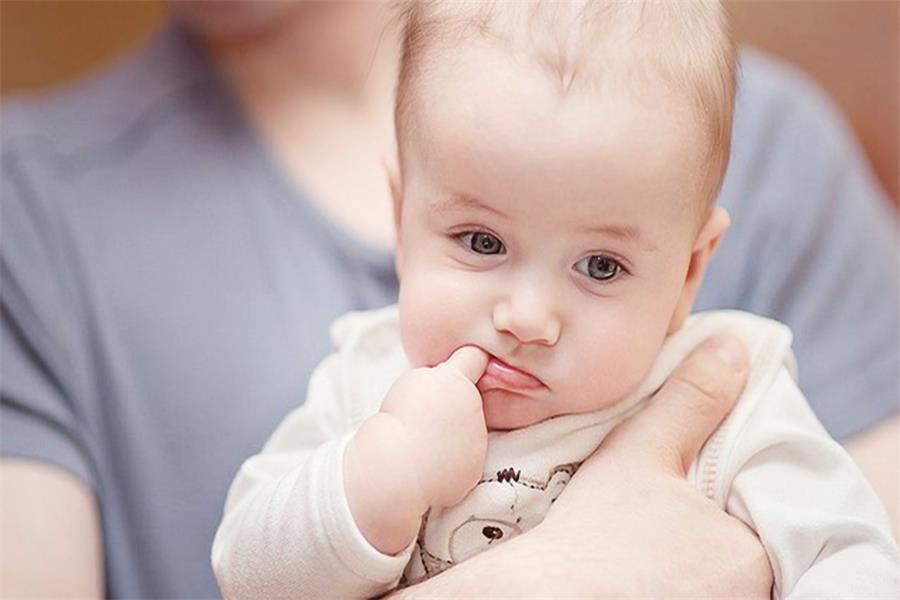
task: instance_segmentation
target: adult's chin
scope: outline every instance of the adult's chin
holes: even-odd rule
[[[296,10],[303,10],[306,3],[295,0],[285,1],[251,0],[218,0],[210,1],[188,0],[171,0],[170,5],[175,15],[193,31],[204,38],[218,41],[239,39],[254,36],[276,26],[292,12]]]

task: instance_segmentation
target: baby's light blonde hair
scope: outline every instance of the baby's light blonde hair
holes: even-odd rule
[[[706,133],[708,171],[702,195],[708,207],[719,191],[729,159],[736,76],[736,55],[724,9],[717,0],[420,0],[401,4],[404,27],[402,54],[395,109],[398,141],[402,159],[404,136],[413,124],[416,80],[427,73],[429,58],[474,36],[497,41],[521,59],[527,60],[546,73],[563,96],[583,89],[613,85],[652,94],[654,85],[687,92]]]

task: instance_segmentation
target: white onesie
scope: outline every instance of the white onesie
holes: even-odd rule
[[[714,332],[728,331],[740,337],[750,352],[750,379],[736,407],[705,445],[688,472],[688,480],[730,514],[756,530],[768,554],[775,576],[774,597],[898,597],[898,550],[879,500],[844,450],[826,434],[797,387],[790,331],[780,323],[734,310],[696,314],[665,343],[647,378],[634,393],[614,406],[592,413],[555,417],[520,430],[489,433],[488,453],[481,482],[455,507],[429,510],[417,539],[402,553],[388,557],[371,546],[356,528],[343,488],[342,460],[347,441],[365,419],[377,411],[390,385],[410,367],[400,343],[397,307],[383,309],[349,314],[334,322],[331,333],[338,351],[324,360],[312,376],[306,402],[285,418],[261,452],[245,461],[231,487],[212,551],[212,563],[222,592],[227,598],[370,597],[393,589],[404,574],[410,583],[436,573],[537,525],[570,478],[614,426],[642,406],[690,351]]]

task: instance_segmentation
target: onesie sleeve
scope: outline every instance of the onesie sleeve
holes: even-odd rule
[[[212,546],[212,564],[223,596],[227,598],[364,598],[384,593],[396,585],[408,560],[411,548],[395,556],[384,555],[369,544],[356,526],[348,505],[343,484],[343,454],[355,426],[341,384],[341,355],[335,354],[327,358],[312,375],[306,402],[281,423],[260,454],[253,456],[243,464],[229,491],[223,517]]]
[[[782,368],[770,389],[760,397],[741,425],[732,432],[731,441],[723,446],[732,448],[720,463],[724,468],[720,491],[724,498],[727,512],[741,519],[756,531],[765,548],[773,568],[775,579],[773,598],[882,598],[897,597],[898,551],[885,512],[873,490],[842,447],[830,438],[816,418],[786,369]]]

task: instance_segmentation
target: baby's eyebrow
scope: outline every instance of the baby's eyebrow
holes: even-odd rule
[[[647,251],[655,251],[659,248],[650,240],[644,238],[637,227],[630,225],[604,224],[603,225],[583,226],[579,229],[587,234],[609,236],[618,238],[631,243]],[[462,194],[453,194],[448,197],[436,200],[430,204],[430,209],[435,212],[440,213],[459,211],[470,209],[480,210],[508,219],[507,215],[501,211],[491,206],[474,196]]]
[[[629,225],[625,225],[603,224],[605,225],[585,226],[581,228],[585,233],[597,235],[604,235],[618,238],[635,244],[647,251],[654,251],[658,250],[657,246],[650,240],[645,240],[642,236],[640,231],[637,227]]]
[[[438,213],[457,211],[468,209],[476,209],[491,213],[503,218],[508,218],[506,214],[480,200],[476,197],[462,194],[453,194],[449,197],[439,199],[431,203],[431,210]]]

